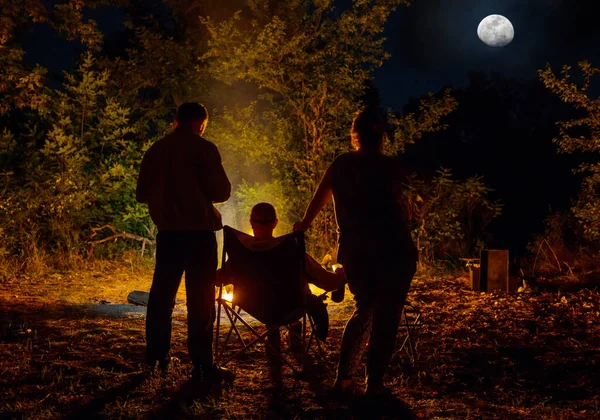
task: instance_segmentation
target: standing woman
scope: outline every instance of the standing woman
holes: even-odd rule
[[[335,389],[345,394],[353,394],[357,388],[352,376],[354,366],[360,361],[368,339],[366,374],[366,395],[386,394],[391,391],[383,385],[383,378],[394,351],[398,326],[403,306],[413,277],[416,271],[417,251],[412,241],[401,201],[403,172],[392,157],[382,154],[387,125],[384,114],[379,109],[368,108],[355,115],[351,131],[352,144],[355,150],[338,156],[328,169],[308,207],[302,221],[295,224],[294,230],[307,230],[316,216],[333,196],[339,235],[338,261],[343,265],[350,290],[354,296],[356,308],[343,333]]]

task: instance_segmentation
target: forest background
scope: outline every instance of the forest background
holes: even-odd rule
[[[277,207],[281,221],[278,234],[286,233],[299,220],[322,175],[334,157],[350,149],[349,130],[353,114],[364,105],[380,105],[378,93],[372,82],[374,72],[386,59],[384,28],[390,15],[407,0],[357,0],[343,9],[330,0],[300,0],[291,2],[233,1],[224,5],[208,0],[135,1],[125,0],[47,2],[39,0],[1,1],[0,31],[0,255],[3,276],[69,267],[89,258],[116,258],[125,250],[153,248],[156,232],[145,205],[135,202],[135,187],[141,158],[150,145],[170,131],[178,104],[197,100],[208,107],[211,119],[205,136],[218,146],[235,191],[229,203],[219,207],[226,223],[246,231],[249,210],[256,202],[269,201]],[[512,81],[499,74],[470,74],[470,84],[464,89],[445,89],[412,101],[401,111],[389,110],[389,140],[385,152],[415,173],[406,181],[404,201],[423,267],[475,255],[486,246],[511,246],[519,257],[527,247],[538,254],[543,243],[564,262],[597,256],[600,227],[599,105],[588,92],[597,69],[582,61],[574,78],[568,66],[556,74],[549,65],[531,82]],[[520,206],[502,206],[503,178],[501,165],[496,178],[484,179],[463,169],[491,164],[480,157],[500,152],[498,162],[532,158],[509,148],[525,136],[537,138],[546,161],[561,152],[571,155],[561,167],[576,170],[577,176],[555,170],[560,179],[548,178],[548,172],[532,170],[521,175],[535,185],[530,194],[542,193],[555,182],[568,182],[574,194],[562,197],[562,210],[532,208],[529,197],[519,197]],[[332,206],[327,207],[308,233],[309,250],[319,259],[335,254],[336,232]],[[54,36],[64,44],[51,69],[36,61],[35,39]],[[517,240],[507,241],[493,231],[494,224],[511,233]],[[470,138],[490,138],[485,147],[473,148]]]

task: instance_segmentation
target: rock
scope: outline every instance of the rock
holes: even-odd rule
[[[127,298],[128,302],[133,304],[143,306],[147,306],[148,304],[149,294],[148,292],[138,291],[133,291],[131,292],[130,292]]]
[[[149,294],[148,292],[138,291],[133,291],[128,294],[127,301],[131,304],[148,307]],[[176,299],[176,305],[180,305],[186,302],[180,299]]]

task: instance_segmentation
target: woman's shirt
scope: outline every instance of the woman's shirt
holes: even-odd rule
[[[395,194],[394,186],[401,182],[403,175],[393,158],[376,153],[349,152],[341,155],[335,159],[331,166],[332,176],[332,187],[336,218],[339,229],[341,245],[354,243],[358,246],[365,247],[388,247],[395,244],[402,248],[413,246],[406,220],[404,216],[402,207]]]

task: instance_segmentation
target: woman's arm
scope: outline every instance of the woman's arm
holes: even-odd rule
[[[306,211],[303,220],[295,224],[293,228],[294,231],[301,230],[307,230],[314,219],[322,209],[332,198],[332,171],[330,166],[326,172]]]

